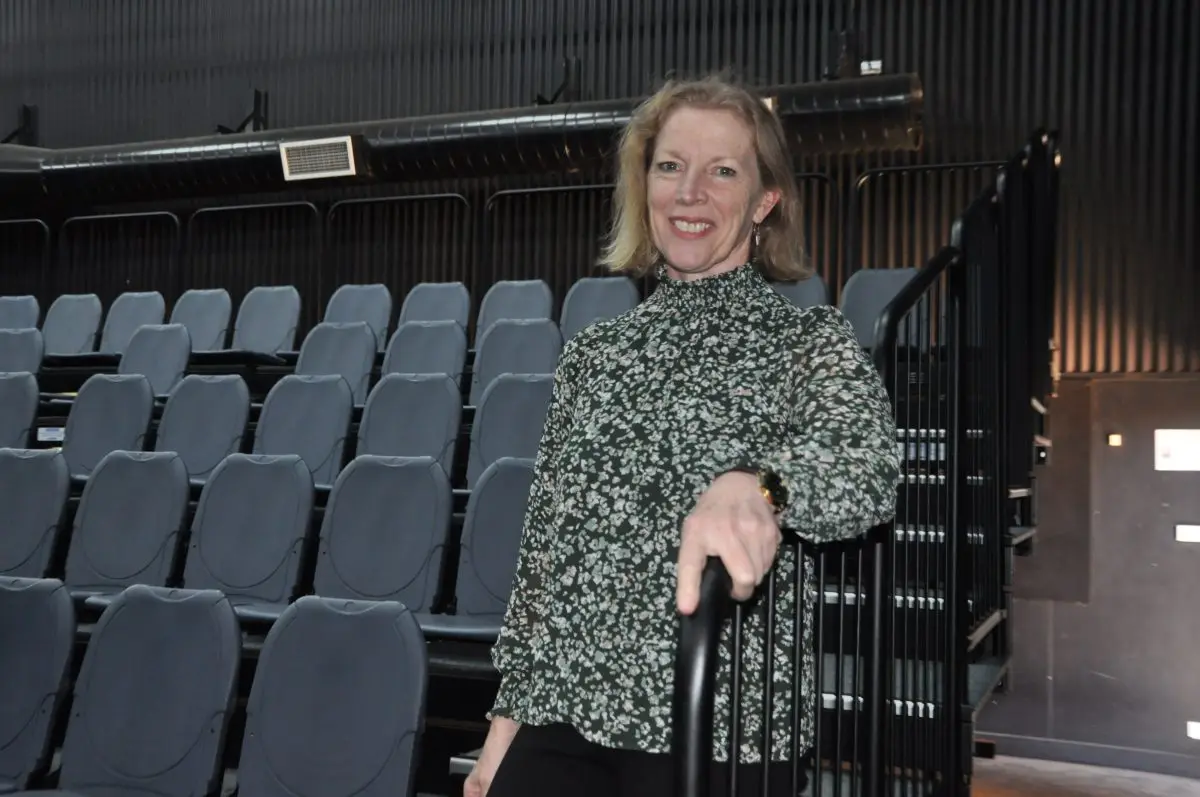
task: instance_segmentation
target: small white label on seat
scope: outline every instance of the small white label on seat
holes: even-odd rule
[[[37,431],[37,440],[40,442],[62,442],[64,438],[64,427],[40,427]]]
[[[1187,736],[1192,739],[1200,740],[1200,721],[1189,721],[1187,724]]]

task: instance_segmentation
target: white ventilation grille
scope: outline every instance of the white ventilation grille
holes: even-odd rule
[[[279,148],[285,180],[290,181],[353,176],[357,174],[353,144],[351,136],[281,143]]]

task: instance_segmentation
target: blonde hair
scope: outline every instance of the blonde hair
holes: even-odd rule
[[[732,111],[752,131],[760,179],[763,189],[779,191],[780,200],[760,224],[754,260],[769,278],[787,281],[805,279],[814,273],[803,248],[799,194],[782,124],[765,102],[747,90],[716,76],[693,81],[671,81],[637,107],[621,138],[618,156],[618,176],[615,189],[613,218],[600,263],[612,270],[642,276],[654,268],[660,256],[651,236],[647,195],[647,176],[657,137],[669,115],[681,106]]]

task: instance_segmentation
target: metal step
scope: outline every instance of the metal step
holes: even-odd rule
[[[856,776],[846,771],[835,772],[825,768],[820,772],[819,781],[814,779],[814,770],[808,769],[809,782],[806,788],[799,793],[800,797],[823,797],[835,795],[842,797],[868,797],[864,792],[863,778],[860,774]],[[908,780],[897,779],[894,788],[895,797],[931,797],[935,792],[936,783],[921,784]],[[449,772],[451,776],[467,777],[481,753],[480,748],[458,755],[452,756],[449,763]]]

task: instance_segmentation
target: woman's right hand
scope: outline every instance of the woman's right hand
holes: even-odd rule
[[[479,758],[464,784],[464,797],[486,797],[495,774],[520,725],[509,718],[494,717]]]

